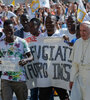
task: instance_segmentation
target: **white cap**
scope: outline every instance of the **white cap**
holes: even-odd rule
[[[86,24],[90,25],[90,21],[83,21],[82,24]]]

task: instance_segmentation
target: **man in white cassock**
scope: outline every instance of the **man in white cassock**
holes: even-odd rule
[[[73,48],[72,54],[71,55],[72,63],[71,74],[70,78],[70,82],[69,86],[70,84],[71,94],[71,100],[90,100],[90,22],[88,21],[83,21],[85,22],[81,23],[80,28],[80,32],[81,38],[77,40]]]

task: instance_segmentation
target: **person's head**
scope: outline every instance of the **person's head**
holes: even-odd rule
[[[86,39],[90,38],[90,22],[89,21],[85,21],[81,23],[80,26],[80,32],[81,38],[84,40],[88,40]]]
[[[30,26],[29,30],[30,28],[30,33],[35,36],[38,36],[39,34],[40,21],[40,20],[36,18],[32,18],[29,23],[29,28]]]
[[[1,19],[3,22],[8,19],[7,16],[3,16]]]
[[[3,31],[5,34],[7,40],[10,41],[13,39],[14,35],[14,29],[13,22],[10,20],[6,20],[4,23],[3,27],[4,27]]]
[[[8,12],[8,7],[7,6],[3,6],[3,8],[2,9],[6,12]]]
[[[45,27],[46,25],[47,32],[49,36],[50,36],[55,33],[57,20],[57,17],[53,15],[48,15],[46,18]]]
[[[50,11],[50,9],[46,7],[45,8],[45,12],[49,13]]]
[[[68,29],[71,34],[74,34],[75,32],[75,24],[76,24],[72,17],[73,16],[69,16],[67,20],[66,21]]]
[[[59,15],[61,14],[61,6],[57,6],[56,10],[57,8],[56,12],[57,11],[58,16]]]
[[[13,12],[14,12],[14,5],[10,4],[9,7],[10,7],[9,10]]]
[[[14,24],[15,25],[17,25],[17,20],[15,16],[10,17],[10,21],[11,19]]]
[[[43,8],[39,8],[38,11],[39,13],[43,13]]]
[[[78,7],[78,5],[75,1],[74,3],[74,7],[73,8],[74,12],[76,12]]]
[[[5,4],[1,4],[1,7],[4,12]]]
[[[57,13],[58,15],[63,14],[64,14],[64,10],[61,6],[57,6]]]
[[[26,14],[22,14],[20,17],[20,22],[22,25],[24,29],[24,30],[28,31],[29,29],[28,25],[29,21],[29,16]]]

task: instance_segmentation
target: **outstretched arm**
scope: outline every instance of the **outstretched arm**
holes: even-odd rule
[[[32,56],[31,52],[27,52],[29,53],[24,54],[25,58],[19,61],[19,65],[23,66],[29,62],[31,62],[33,60],[33,56]]]

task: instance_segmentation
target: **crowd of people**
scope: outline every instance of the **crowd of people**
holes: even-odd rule
[[[90,90],[89,85],[90,87],[89,73],[90,75],[90,54],[89,56],[90,48],[90,43],[89,45],[90,39],[90,20],[88,21],[83,21],[82,23],[78,22],[77,17],[77,12],[79,3],[77,2],[69,2],[65,3],[62,1],[56,3],[51,0],[49,1],[50,5],[50,8],[44,7],[37,9],[32,15],[31,10],[31,3],[29,3],[29,0],[25,0],[27,1],[23,4],[17,3],[19,4],[14,5],[10,4],[11,5],[6,5],[1,2],[0,0],[0,58],[4,58],[11,61],[14,60],[15,64],[20,68],[17,72],[12,71],[8,71],[0,72],[1,76],[1,94],[2,100],[12,100],[13,96],[13,92],[15,92],[17,99],[18,100],[27,100],[28,95],[28,91],[26,83],[26,79],[25,70],[23,66],[30,62],[34,60],[31,52],[27,42],[25,39],[26,38],[33,36],[37,38],[40,37],[58,37],[63,38],[65,43],[74,48],[73,49],[70,58],[72,61],[72,65],[70,77],[70,84],[69,84],[71,91],[66,91],[68,90],[58,87],[51,87],[53,86],[47,87],[38,87],[31,89],[30,90],[30,100],[54,100],[54,96],[53,89],[57,92],[60,99],[61,100],[89,100],[90,96],[89,94]],[[90,2],[87,2],[83,1],[86,10],[88,15],[89,20],[90,18]],[[0,67],[2,63],[2,61],[1,60],[0,63]],[[79,96],[78,91],[80,91],[80,95]],[[80,89],[79,90],[77,89],[76,91],[76,87]]]

